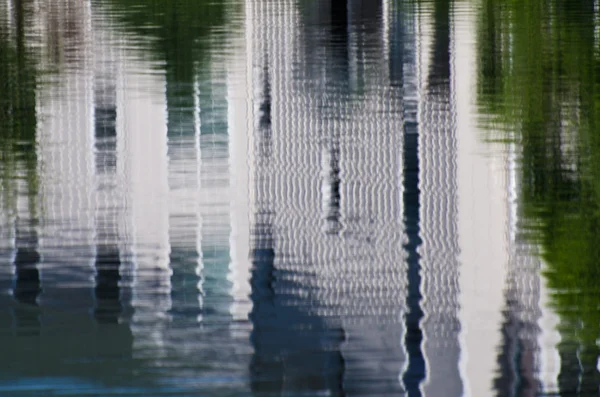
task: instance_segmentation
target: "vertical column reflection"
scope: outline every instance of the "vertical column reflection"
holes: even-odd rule
[[[306,223],[318,219],[317,230],[321,230],[320,196],[313,181],[305,178],[305,167],[318,170],[319,163],[302,164],[302,159],[306,157],[304,138],[309,131],[301,130],[302,122],[311,127],[314,120],[301,118],[294,100],[296,87],[290,73],[296,42],[299,16],[292,1],[282,0],[274,2],[251,1],[247,8],[253,19],[252,42],[254,91],[256,119],[251,140],[252,203],[251,272],[251,290],[252,310],[250,316],[253,326],[251,337],[254,353],[250,366],[251,386],[254,393],[261,395],[266,392],[279,394],[324,392],[342,396],[342,378],[344,363],[338,348],[343,336],[338,327],[333,327],[323,318],[310,310],[312,297],[302,296],[301,290],[312,293],[300,279],[310,282],[312,263],[305,263],[310,259],[290,254],[303,241],[299,238],[307,232]],[[304,221],[299,218],[298,208],[307,205],[311,206]],[[306,265],[304,274],[292,270],[298,264]],[[291,221],[300,221],[295,231],[286,225]],[[292,199],[292,189],[301,189]]]
[[[421,248],[423,311],[422,329],[424,334],[423,351],[427,365],[427,376],[422,388],[425,395],[461,396],[464,391],[459,371],[460,348],[458,339],[460,328],[458,317],[459,279],[459,251],[457,221],[458,217],[456,111],[454,87],[452,83],[455,73],[451,66],[451,58],[454,52],[451,25],[451,12],[452,0],[434,0],[431,5],[431,13],[423,16],[430,17],[431,34],[430,61],[424,71],[423,99],[420,111],[419,160],[420,215],[422,244]]]
[[[117,120],[116,73],[114,48],[102,42],[102,35],[96,34],[96,48],[100,50],[97,54],[94,77],[94,141],[95,171],[97,184],[95,217],[96,235],[96,251],[94,263],[96,272],[94,293],[95,301],[94,315],[99,322],[116,323],[121,312],[120,273],[121,263],[119,247],[118,219],[117,148]]]
[[[401,242],[401,136],[400,92],[390,86],[387,62],[379,56],[387,51],[381,28],[383,16],[381,2],[335,1],[307,2],[297,6],[293,1],[251,2],[251,10],[256,26],[253,30],[253,67],[255,111],[258,121],[253,130],[253,234],[252,309],[254,357],[251,371],[256,391],[319,392],[335,394],[379,395],[401,393],[399,375],[404,357],[402,349],[403,325],[401,321],[405,296],[405,272]]]
[[[41,258],[39,251],[38,228],[38,220],[32,217],[31,211],[36,209],[30,207],[28,201],[36,198],[30,196],[26,201],[25,211],[19,209],[15,223],[15,238],[14,242],[15,250],[13,262],[14,270],[13,298],[22,305],[14,309],[15,323],[18,334],[38,334],[41,326],[40,313],[33,308],[38,306],[38,299],[42,293],[40,272]],[[19,201],[23,201],[23,197],[19,197]]]
[[[16,252],[14,256],[15,280],[13,295],[16,300],[22,303],[32,305],[37,305],[37,299],[42,291],[41,288],[40,273],[38,268],[41,258],[38,249],[38,233],[36,229],[36,221],[29,219],[21,219],[17,218],[15,228],[15,244]]]
[[[225,59],[220,55],[215,55],[209,68],[199,74],[201,79],[199,101],[201,122],[199,140],[200,155],[202,159],[200,166],[201,202],[201,242],[200,246],[203,263],[202,270],[202,289],[205,308],[209,306],[214,318],[229,320],[231,300],[229,292],[231,286],[228,277],[228,271],[232,260],[229,241],[231,232],[230,195],[230,160],[229,145],[230,139],[228,125],[228,109]]]
[[[200,292],[203,268],[202,241],[202,218],[200,212],[201,167],[202,161],[200,142],[202,109],[200,103],[200,90],[197,75],[192,83],[185,81],[180,82],[173,76],[173,72],[168,70],[166,92],[168,121],[167,128],[168,181],[169,187],[169,236],[170,254],[169,258],[173,272],[171,278],[171,293],[172,304],[170,312],[174,315],[174,320],[179,321],[191,320],[195,322],[201,315],[202,305]]]
[[[168,311],[172,308],[171,287],[171,269],[169,265],[170,246],[169,235],[169,211],[168,180],[166,83],[164,73],[150,73],[142,74],[137,71],[152,69],[147,63],[127,58],[123,65],[122,81],[124,94],[122,99],[123,117],[119,119],[119,127],[128,133],[124,145],[125,176],[129,184],[127,192],[128,215],[131,231],[131,252],[133,264],[132,291],[132,306],[134,310],[131,327],[134,338],[134,353],[137,358],[159,359],[167,354],[167,347],[165,343],[165,334],[168,328]]]
[[[0,27],[0,44],[2,48],[0,77],[4,82],[0,102],[1,110],[0,125],[0,167],[4,178],[9,180],[0,182],[0,191],[4,198],[13,197],[7,201],[12,208],[4,208],[4,213],[14,217],[14,253],[12,266],[14,270],[12,296],[19,304],[13,311],[18,332],[39,333],[40,325],[39,313],[33,307],[38,305],[38,299],[42,291],[40,272],[41,258],[39,246],[39,234],[38,182],[37,171],[39,164],[37,147],[36,78],[30,46],[27,37],[32,17],[31,9],[24,2],[10,2],[5,4],[6,9],[1,11],[6,17],[7,26]]]
[[[407,313],[405,317],[406,333],[404,343],[408,355],[406,368],[402,376],[405,389],[410,397],[422,395],[420,386],[426,375],[426,368],[422,349],[423,333],[421,326],[423,316],[422,303],[422,282],[421,259],[418,249],[422,242],[420,235],[420,197],[419,178],[420,172],[419,149],[419,90],[418,73],[419,69],[416,24],[410,11],[402,18],[402,8],[398,7],[395,12],[400,16],[395,22],[395,29],[398,42],[403,44],[403,48],[397,47],[392,59],[392,71],[401,70],[401,79],[404,99],[403,158],[403,211],[404,229],[407,236],[407,241],[404,246],[407,254],[408,276]]]

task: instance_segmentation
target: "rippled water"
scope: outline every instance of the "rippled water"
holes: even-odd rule
[[[323,0],[1,0],[0,17],[0,396],[251,396],[464,396],[595,395],[599,394],[600,316],[600,12],[596,1]]]

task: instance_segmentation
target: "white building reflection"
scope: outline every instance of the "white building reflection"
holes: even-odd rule
[[[460,371],[464,386],[465,395],[474,396],[495,393],[513,396],[531,396],[543,393],[556,393],[559,362],[557,347],[559,337],[556,329],[557,317],[549,306],[548,292],[541,274],[543,265],[535,247],[525,242],[520,234],[519,155],[514,144],[494,143],[496,132],[479,128],[475,100],[475,46],[476,20],[464,4],[454,9],[453,66],[456,71],[453,85],[455,92],[457,136],[458,230],[460,246]]]
[[[152,367],[171,368],[181,376],[188,372],[204,376],[245,372],[249,365],[242,359],[213,364],[214,369],[206,372],[206,360],[222,348],[224,354],[247,354],[230,339],[248,340],[246,326],[203,343],[206,331],[200,323],[227,328],[234,312],[237,319],[247,319],[249,286],[248,248],[236,246],[236,257],[230,251],[230,243],[244,237],[248,242],[247,202],[237,199],[248,195],[229,181],[233,180],[247,186],[246,152],[228,138],[246,131],[245,125],[228,125],[230,116],[246,111],[244,101],[227,98],[236,93],[237,86],[229,89],[228,83],[246,75],[246,63],[228,67],[229,53],[216,56],[198,67],[196,83],[187,85],[169,79],[162,66],[131,50],[126,38],[98,5],[64,0],[28,10],[28,31],[35,49],[40,48],[43,69],[57,72],[40,81],[37,92],[37,135],[39,187],[39,205],[21,197],[12,223],[10,255],[12,274],[5,275],[16,280],[12,292],[17,302],[37,304],[33,317],[43,314],[45,320],[36,327],[51,336],[55,328],[64,331],[46,339],[38,352],[50,359],[22,372],[34,376],[64,370],[44,367],[62,349],[69,352],[64,359],[74,361],[111,354]],[[34,204],[39,206],[39,220],[25,218]],[[230,167],[230,146],[236,147],[238,165]],[[87,369],[66,365],[74,377]],[[71,324],[72,331],[65,334],[64,324]],[[75,349],[67,346],[73,341],[81,341]],[[23,329],[23,323],[16,321],[15,326]],[[237,204],[231,206],[233,193]]]
[[[253,231],[252,252],[253,343],[255,350],[251,373],[255,393],[279,390],[283,393],[327,391],[334,394],[379,395],[401,393],[400,373],[405,356],[402,343],[406,280],[403,249],[401,180],[402,120],[400,87],[392,85],[388,68],[386,38],[380,26],[382,4],[340,1],[310,2],[300,7],[293,0],[273,2],[249,1],[245,7],[253,22],[246,32],[252,39],[248,50],[253,56],[254,127],[251,140],[252,222]]]
[[[512,395],[529,395],[553,388],[552,374],[540,374],[541,367],[556,368],[556,335],[548,308],[540,309],[545,292],[540,283],[540,259],[516,235],[515,206],[517,189],[508,183],[514,176],[516,159],[502,147],[490,145],[474,120],[473,70],[475,21],[463,14],[455,31],[449,28],[454,15],[464,9],[438,9],[441,3],[422,5],[418,13],[405,6],[385,4],[387,41],[369,34],[369,9],[378,6],[347,2],[309,3],[297,8],[293,2],[246,2],[254,24],[248,29],[254,42],[249,52],[253,54],[255,117],[252,164],[254,224],[254,290],[254,320],[258,367],[263,366],[274,372],[285,370],[269,367],[279,360],[311,360],[277,345],[268,316],[289,316],[295,310],[302,310],[318,323],[325,330],[339,329],[343,336],[338,340],[321,329],[323,341],[341,345],[340,374],[321,369],[311,387],[366,394],[367,382],[352,389],[352,379],[401,380],[405,388],[417,387],[423,395],[486,395],[497,389]],[[382,338],[372,328],[353,333],[350,318],[365,316],[379,324],[386,322],[368,309],[370,303],[384,309],[387,296],[378,299],[360,294],[360,282],[346,287],[344,273],[354,267],[344,254],[357,247],[355,259],[368,252],[369,279],[385,268],[386,256],[379,257],[373,247],[352,240],[362,234],[373,236],[370,226],[361,222],[379,206],[394,216],[380,223],[376,217],[370,219],[389,239],[395,232],[386,224],[401,228],[400,216],[403,212],[407,236],[408,274],[385,280],[370,288],[392,291],[396,284],[401,303],[395,302],[398,316],[407,316],[407,339],[401,324]],[[419,152],[414,165],[404,157],[404,176],[400,166],[373,173],[365,134],[354,137],[354,131],[369,131],[368,118],[376,112],[379,131],[388,129],[417,135],[415,143],[400,139],[374,145],[386,164],[400,164],[401,149],[410,143]],[[402,99],[389,107],[404,105],[403,121],[385,120],[393,114],[360,107],[361,100],[377,106],[378,100],[394,98],[394,92],[377,92],[378,87],[393,84],[395,77],[402,87]],[[375,340],[382,341],[391,336],[407,344],[393,353],[393,360],[378,351]],[[378,48],[376,59],[391,59],[389,74],[360,49],[363,42],[366,49]],[[398,197],[404,188],[405,207],[390,208],[384,199]],[[367,180],[381,175],[380,192],[370,191]],[[363,31],[353,31],[352,18],[361,19]],[[418,330],[411,330],[411,312],[421,312],[416,318]],[[344,96],[355,92],[353,106],[344,105]],[[408,174],[416,166],[418,177],[413,187]],[[327,283],[328,268],[335,268],[335,282]],[[321,89],[323,100],[309,91],[313,84]],[[374,376],[369,370],[377,366],[388,369]],[[410,333],[421,334],[416,350]],[[318,350],[322,340],[306,341]],[[360,361],[363,367],[354,372],[351,364]],[[331,40],[325,52],[319,40]],[[336,31],[348,36],[341,45]],[[339,233],[344,240],[327,240]],[[420,277],[411,277],[413,264]],[[390,368],[404,368],[393,376]],[[369,76],[377,76],[381,81],[368,81]],[[340,385],[330,385],[338,375]],[[419,299],[410,299],[414,288]],[[397,151],[386,154],[390,144]],[[352,301],[353,297],[362,297],[360,304]],[[392,257],[401,258],[403,254],[397,251]],[[318,63],[326,58],[327,68]],[[368,97],[371,88],[376,98]],[[336,17],[327,13],[334,8]],[[389,51],[380,43],[389,43]],[[360,122],[352,114],[361,114]]]
[[[347,395],[420,394],[428,396],[487,395],[498,389],[507,395],[530,395],[557,388],[556,315],[547,307],[548,293],[540,276],[541,263],[518,238],[517,154],[485,142],[474,118],[475,20],[460,5],[446,10],[447,22],[435,21],[431,4],[417,9],[388,1],[331,0],[298,4],[294,0],[246,1],[244,25],[227,37],[237,51],[212,54],[207,63],[195,65],[195,81],[182,85],[159,65],[130,50],[127,41],[91,2],[64,1],[36,9],[35,29],[45,69],[58,69],[56,77],[40,85],[37,93],[39,200],[33,204],[21,197],[11,224],[12,295],[21,304],[39,304],[46,321],[30,316],[29,328],[77,324],[95,337],[100,347],[79,346],[70,354],[79,359],[103,349],[182,376],[206,373],[204,359],[220,361],[217,371],[249,375],[253,391],[324,391]],[[40,352],[56,358],[65,344],[64,334],[44,339]],[[229,332],[206,339],[206,329],[232,323]],[[252,344],[254,359],[214,359],[248,353]],[[28,218],[32,205],[39,207],[39,220]],[[74,20],[69,38],[60,26]],[[98,326],[116,325],[103,337]]]

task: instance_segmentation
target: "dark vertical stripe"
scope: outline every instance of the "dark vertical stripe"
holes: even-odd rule
[[[252,310],[249,317],[253,324],[253,330],[251,336],[251,340],[255,350],[250,366],[252,392],[273,392],[282,390],[284,375],[282,362],[276,358],[278,352],[274,348],[277,344],[277,340],[271,340],[278,338],[275,305],[275,292],[273,284],[275,280],[275,270],[274,265],[275,255],[272,226],[268,220],[269,214],[259,214],[257,217],[258,221],[253,230],[253,247],[251,253],[252,264],[251,283],[251,292],[250,297],[253,303]]]
[[[449,90],[451,68],[450,63],[450,22],[451,0],[436,0],[434,11],[434,39],[432,53],[432,60],[429,71],[428,82],[430,87],[441,84]]]
[[[119,248],[116,244],[118,238],[116,230],[117,219],[115,211],[100,200],[101,207],[97,208],[96,220],[97,228],[95,266],[96,272],[94,293],[95,301],[94,316],[99,323],[117,323],[122,310],[120,296],[121,264]],[[117,157],[117,139],[116,120],[117,116],[116,101],[116,89],[114,85],[109,79],[115,77],[109,75],[97,76],[94,97],[94,128],[96,171],[99,176],[112,179],[116,173]],[[115,193],[111,190],[105,191],[102,187],[99,193],[99,199],[111,197]]]
[[[116,152],[116,122],[117,112],[115,106],[101,106],[97,105],[94,110],[95,118],[95,138],[96,160],[96,172],[101,173],[115,172],[117,159]]]
[[[516,309],[515,302],[511,302],[507,297],[506,307],[504,311],[504,319],[501,330],[502,338],[502,346],[498,353],[497,361],[499,368],[498,375],[494,381],[494,387],[498,396],[499,397],[527,396],[528,394],[517,393],[520,388],[519,363],[520,343],[519,338],[520,326],[518,318],[516,318],[514,311]]]
[[[330,47],[333,53],[334,57],[333,63],[334,67],[332,79],[338,81],[348,82],[350,77],[349,68],[349,29],[348,6],[348,0],[331,0],[331,6],[330,10],[331,14],[331,25],[330,29],[331,35],[331,40]]]
[[[340,149],[339,138],[338,136],[334,136],[329,148],[329,164],[328,175],[329,191],[327,215],[326,217],[327,223],[327,234],[337,234],[341,228],[341,224],[340,220],[341,216],[341,200],[340,159]]]
[[[14,298],[21,303],[32,305],[37,305],[37,300],[42,291],[38,267],[40,260],[40,256],[38,252],[38,239],[37,232],[33,229],[32,225],[24,225],[23,221],[17,220],[16,241],[16,253],[14,262],[15,274],[15,283],[13,293]]]
[[[409,361],[407,370],[402,378],[409,397],[421,396],[419,385],[425,379],[426,371],[422,348],[423,336],[420,324],[424,314],[420,304],[422,298],[421,291],[421,273],[420,256],[417,251],[421,243],[420,232],[420,200],[419,185],[418,128],[416,124],[406,122],[404,130],[404,158],[403,162],[404,174],[404,192],[403,196],[405,229],[407,234],[408,240],[404,247],[407,253],[408,271],[408,289],[407,304],[408,312],[405,319],[406,323],[406,330],[405,343]]]
[[[253,233],[254,237],[252,252],[251,298],[253,307],[250,318],[253,324],[251,339],[254,349],[254,353],[250,365],[251,385],[252,391],[258,395],[274,393],[279,395],[327,392],[327,395],[343,396],[343,378],[345,362],[339,348],[345,337],[344,331],[340,328],[328,326],[322,318],[305,309],[312,304],[306,298],[298,296],[296,290],[307,287],[294,281],[286,271],[277,270],[275,266],[276,253],[274,243],[273,226],[266,212],[258,215],[259,222],[255,225]]]
[[[40,312],[36,308],[38,305],[38,299],[42,292],[39,269],[39,264],[41,259],[38,249],[38,237],[33,220],[25,221],[18,219],[16,230],[16,253],[14,261],[15,277],[13,291],[13,298],[24,306],[16,306],[13,312],[16,330],[19,335],[38,335],[41,328]]]
[[[116,168],[116,140],[117,136],[116,123],[117,116],[116,99],[116,88],[110,79],[115,77],[103,71],[96,76],[94,91],[94,127],[96,170],[99,174],[108,173],[113,173]],[[108,68],[108,65],[103,66]]]
[[[403,20],[404,14],[400,9],[399,4],[394,4],[396,8],[393,13],[393,17],[390,17],[391,24],[389,41],[390,45],[390,61],[389,68],[391,84],[394,86],[400,85],[402,81],[404,57],[404,48],[405,40],[409,40],[409,37],[405,37],[404,31],[407,27],[404,26]]]
[[[99,244],[96,249],[95,265],[96,269],[95,288],[94,292],[96,304],[94,312],[94,315],[98,322],[105,323],[117,323],[122,310],[120,298],[121,293],[119,283],[121,279],[120,271],[121,263],[119,250],[117,246],[113,244]]]
[[[395,15],[392,28],[393,35],[390,41],[390,58],[393,83],[404,87],[403,114],[404,121],[403,136],[403,218],[407,241],[404,247],[407,254],[407,270],[408,288],[406,302],[408,312],[405,317],[405,338],[404,342],[408,357],[408,366],[402,377],[404,387],[409,397],[421,396],[420,386],[426,376],[426,370],[425,361],[422,349],[423,337],[421,326],[421,321],[424,315],[421,305],[421,267],[418,249],[422,242],[420,235],[419,144],[418,107],[417,100],[408,100],[417,88],[410,76],[405,76],[405,65],[413,65],[406,70],[412,71],[416,69],[417,55],[410,45],[414,45],[417,38],[409,23],[403,24],[402,20],[407,20],[413,15],[409,10],[405,10],[400,4],[396,4]]]
[[[260,99],[259,112],[259,130],[260,136],[259,149],[259,153],[262,158],[269,158],[272,148],[272,99],[270,75],[268,56],[265,54],[265,64],[263,68],[262,91],[262,95]]]

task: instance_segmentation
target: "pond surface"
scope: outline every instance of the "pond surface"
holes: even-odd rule
[[[1,0],[0,17],[0,396],[481,396],[598,396],[600,383],[600,17],[598,1],[395,0]]]

